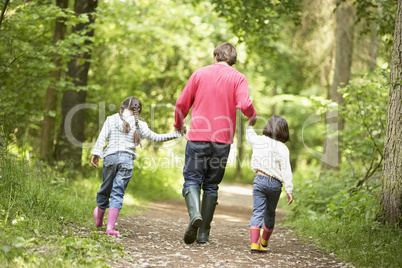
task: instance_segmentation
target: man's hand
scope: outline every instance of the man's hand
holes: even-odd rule
[[[252,116],[254,117],[250,117],[248,121],[249,121],[249,126],[254,126],[256,124],[256,120],[257,120],[256,116]]]
[[[99,156],[97,155],[92,155],[91,161],[92,167],[93,165],[96,169],[98,167],[99,161]]]
[[[187,132],[186,126],[184,125],[183,125],[178,129],[176,129],[177,132],[178,130],[183,137]]]
[[[292,194],[287,194],[287,204],[289,205],[293,202],[293,198]]]

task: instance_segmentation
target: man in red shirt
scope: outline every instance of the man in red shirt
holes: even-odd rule
[[[214,64],[199,69],[194,72],[188,81],[176,103],[175,120],[174,127],[182,133],[187,133],[184,124],[184,119],[192,106],[191,125],[186,138],[188,140],[185,155],[185,165],[183,169],[183,175],[185,180],[182,193],[185,199],[190,218],[190,222],[184,236],[184,242],[191,245],[197,238],[197,243],[204,243],[208,241],[211,223],[217,202],[219,184],[222,180],[235,131],[236,123],[236,109],[240,109],[243,114],[249,118],[253,126],[255,122],[256,112],[252,102],[249,97],[249,91],[246,77],[231,66],[236,63],[237,55],[235,47],[231,44],[226,42],[217,46],[214,51]],[[200,193],[201,187],[203,191],[202,206],[200,214]]]

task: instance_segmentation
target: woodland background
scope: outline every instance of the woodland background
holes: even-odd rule
[[[212,52],[219,43],[229,41],[237,47],[239,61],[233,66],[247,76],[252,101],[258,111],[256,130],[260,132],[271,115],[276,114],[283,116],[288,120],[292,142],[288,143],[294,177],[294,202],[288,214],[288,224],[297,226],[301,235],[313,237],[320,246],[359,267],[401,267],[401,208],[402,204],[401,99],[400,81],[401,69],[401,1],[383,0],[282,0],[215,0],[205,1],[167,0],[152,1],[148,0],[75,0],[39,1],[1,0],[0,4],[3,9],[0,19],[0,216],[0,260],[9,265],[49,264],[53,262],[74,265],[96,265],[110,248],[120,249],[107,237],[92,236],[85,239],[62,233],[66,226],[91,226],[89,217],[95,203],[95,194],[101,180],[101,170],[90,168],[90,152],[106,117],[117,112],[122,101],[129,96],[139,97],[143,105],[141,117],[157,134],[173,131],[174,105],[189,77],[196,69],[212,63]],[[134,213],[137,204],[151,200],[180,197],[185,138],[163,144],[144,142],[138,153],[126,200],[127,209],[124,213]],[[249,167],[251,149],[243,137],[247,119],[239,113],[236,138],[231,150],[231,161],[224,178],[225,182],[252,183],[253,174]],[[44,257],[31,249],[46,244],[54,245],[55,249]]]

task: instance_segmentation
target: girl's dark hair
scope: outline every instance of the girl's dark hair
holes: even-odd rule
[[[288,125],[286,120],[282,117],[281,116],[273,115],[269,120],[264,128],[263,133],[263,135],[267,136],[273,139],[284,143],[288,141],[290,141]]]
[[[129,97],[123,101],[120,107],[119,112],[120,117],[123,122],[123,128],[126,134],[130,132],[131,128],[128,122],[126,122],[123,118],[123,113],[125,109],[132,110],[135,118],[135,121],[136,129],[133,134],[134,143],[136,146],[140,144],[140,139],[139,126],[138,117],[142,110],[142,106],[141,101],[137,98],[133,97]]]
[[[218,45],[215,49],[213,53],[214,58],[216,58],[217,62],[222,62],[222,61],[226,62],[231,66],[236,63],[237,59],[237,53],[235,47],[231,44],[227,42],[226,42]]]

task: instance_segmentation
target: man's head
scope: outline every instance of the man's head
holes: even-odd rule
[[[237,57],[237,53],[235,47],[231,44],[227,42],[226,42],[218,45],[215,49],[213,55],[216,62],[225,62],[229,65],[231,66],[236,63]]]

